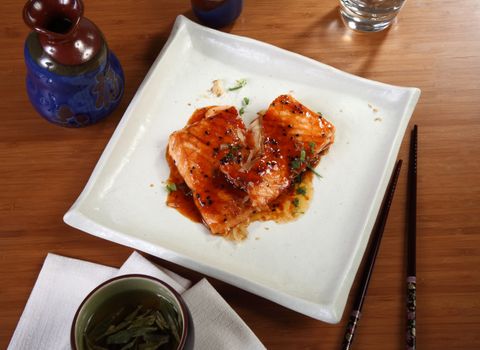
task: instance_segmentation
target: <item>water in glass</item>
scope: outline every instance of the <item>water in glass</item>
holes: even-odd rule
[[[369,32],[376,32],[387,28],[393,21],[404,4],[405,0],[340,0],[340,12],[343,20],[348,27],[355,30]]]

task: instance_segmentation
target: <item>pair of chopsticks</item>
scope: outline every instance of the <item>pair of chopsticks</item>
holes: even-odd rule
[[[407,350],[414,350],[416,346],[416,321],[415,317],[416,303],[416,199],[417,165],[417,149],[418,127],[415,125],[411,135],[410,152],[409,156],[408,189],[408,214],[407,245],[407,297],[406,301],[407,309],[407,327],[406,346]],[[373,231],[372,242],[370,246],[364,271],[361,277],[360,285],[353,306],[353,310],[349,318],[341,349],[346,350],[351,349],[353,339],[361,314],[362,307],[365,299],[369,283],[385,227],[387,219],[395,191],[402,164],[402,160],[398,160],[390,179],[386,194]]]

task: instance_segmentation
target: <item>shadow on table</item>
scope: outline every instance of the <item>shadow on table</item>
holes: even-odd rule
[[[190,20],[198,24],[205,26],[205,24],[200,21],[195,15],[192,9],[190,9],[186,11],[181,14],[186,17]],[[236,22],[237,21],[235,21],[230,24],[226,26],[219,28],[213,28],[222,32],[231,33],[232,30]]]
[[[318,38],[319,45],[331,50],[330,46],[334,45],[335,53],[335,57],[340,57],[339,53],[344,53],[344,58],[337,59],[333,64],[337,66],[340,64],[342,68],[347,70],[352,73],[361,76],[368,76],[371,68],[382,45],[390,32],[390,28],[380,32],[372,33],[368,33],[358,32],[348,28],[341,19],[339,7],[336,6],[308,28],[306,32],[300,34],[300,37],[311,36]],[[325,43],[331,44],[325,47]]]

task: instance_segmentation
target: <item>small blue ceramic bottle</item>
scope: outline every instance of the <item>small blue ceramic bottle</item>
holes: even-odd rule
[[[241,13],[243,5],[243,0],[191,0],[192,7],[193,11],[199,20],[206,25],[213,28],[218,28],[223,27],[233,22]]]
[[[26,85],[29,99],[39,114],[52,123],[68,127],[79,127],[92,124],[106,117],[118,106],[124,91],[124,76],[120,63],[114,54],[109,50],[101,32],[94,24],[83,16],[83,5],[81,0],[29,0],[25,5],[23,15],[25,23],[33,30],[27,37],[24,48],[24,54],[27,71]]]

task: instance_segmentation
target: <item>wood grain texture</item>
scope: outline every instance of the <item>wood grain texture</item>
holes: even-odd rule
[[[398,85],[415,86],[423,90],[411,124],[419,124],[417,280],[417,343],[419,349],[480,349],[480,163],[480,3],[476,0],[408,1],[394,26],[388,31],[368,35],[351,32],[340,22],[337,1],[333,0],[254,0],[246,1],[243,15],[225,31],[261,40],[312,58],[359,76]],[[119,109],[102,123],[80,130],[65,129],[49,124],[36,115],[27,98],[24,86],[23,42],[28,32],[21,18],[22,0],[1,0],[0,5],[2,20],[0,26],[0,95],[2,99],[0,125],[0,314],[0,349],[7,346],[47,253],[51,252],[118,267],[130,253],[130,249],[83,233],[64,225],[62,217],[81,191],[102,151],[144,76],[167,38],[176,15],[183,13],[192,18],[188,0],[85,1],[86,15],[100,27],[123,65],[127,82],[125,95]],[[406,166],[401,176],[354,343],[354,349],[403,349],[405,329],[404,287]],[[269,349],[336,349],[340,346],[348,311],[339,325],[328,325],[301,315],[219,281],[212,280],[215,287],[253,330]],[[195,280],[202,278],[200,274],[163,262],[167,266]],[[408,137],[400,150],[400,158],[408,160]]]

